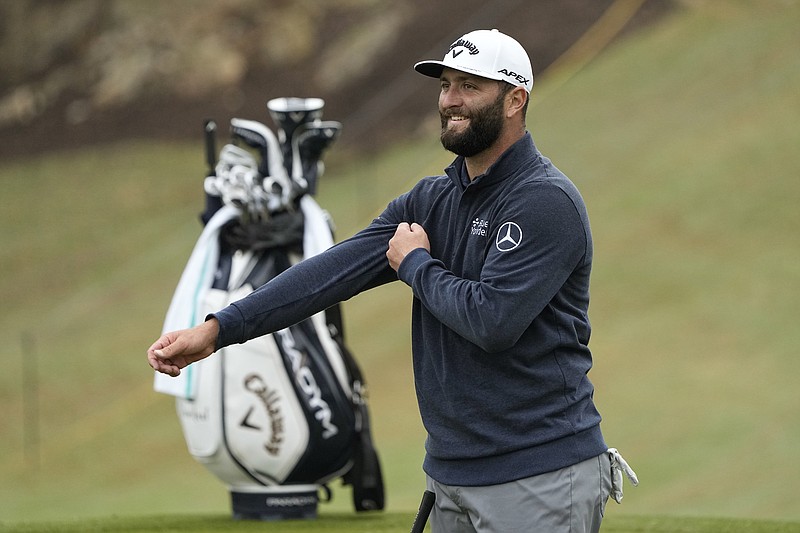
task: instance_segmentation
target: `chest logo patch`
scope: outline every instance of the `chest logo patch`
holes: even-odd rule
[[[477,235],[485,237],[487,235],[488,225],[488,221],[480,218],[475,218],[472,223],[471,230],[471,235]]]
[[[502,224],[498,232],[496,240],[496,248],[501,252],[508,252],[518,247],[522,241],[522,229],[515,223],[510,221]]]

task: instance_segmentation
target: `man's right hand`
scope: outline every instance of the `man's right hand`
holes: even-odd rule
[[[206,358],[214,352],[216,341],[219,331],[219,322],[213,318],[193,328],[166,333],[159,338],[147,351],[148,362],[154,370],[174,377],[179,375],[181,369],[196,361]]]

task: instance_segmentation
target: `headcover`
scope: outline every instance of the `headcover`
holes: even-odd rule
[[[513,85],[525,88],[528,93],[532,90],[534,79],[532,68],[528,55],[520,43],[495,29],[490,30],[477,30],[467,33],[451,44],[442,61],[429,60],[416,63],[414,67],[418,73],[439,79],[445,67],[486,78],[505,81]]]

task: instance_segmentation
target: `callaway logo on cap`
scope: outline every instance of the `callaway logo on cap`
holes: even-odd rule
[[[416,63],[414,67],[417,72],[430,77],[439,78],[445,67],[491,79],[507,81],[513,85],[523,87],[530,93],[533,86],[533,72],[529,58],[523,47],[514,39],[493,28],[492,30],[476,30],[464,35],[453,43],[441,61],[429,60]]]

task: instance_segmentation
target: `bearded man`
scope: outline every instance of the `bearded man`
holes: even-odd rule
[[[440,80],[439,106],[442,146],[458,155],[442,176],[424,178],[409,192],[395,199],[368,227],[319,255],[302,261],[241,300],[210,316],[196,328],[165,334],[148,349],[148,361],[155,370],[176,376],[183,367],[231,344],[277,331],[368,289],[399,280],[413,289],[412,356],[418,405],[427,435],[424,465],[428,489],[436,495],[431,520],[434,532],[597,531],[612,487],[610,461],[587,374],[592,365],[588,311],[593,246],[586,206],[574,184],[538,151],[524,122],[534,76],[527,53],[516,40],[496,30],[474,30],[455,41],[442,59],[416,63],[417,72]]]

